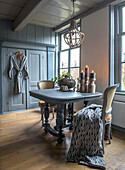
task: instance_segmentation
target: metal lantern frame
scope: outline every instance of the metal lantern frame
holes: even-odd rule
[[[73,3],[73,18],[71,22],[70,26],[68,30],[64,35],[64,40],[66,44],[73,48],[77,47],[78,46],[83,42],[85,34],[79,31],[77,25],[76,20],[74,18],[74,2],[77,0],[71,0]]]

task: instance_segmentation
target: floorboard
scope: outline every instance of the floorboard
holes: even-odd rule
[[[62,170],[82,170],[93,169],[86,166],[80,165],[76,163],[70,163],[66,162],[66,154],[69,148],[71,140],[71,136],[72,134],[67,127],[64,132],[66,136],[62,144],[57,144],[57,138],[45,133],[41,125],[40,117],[41,117],[39,108],[38,110],[33,110],[21,112],[17,112],[4,115],[0,115],[0,170],[57,170],[55,169]],[[125,133],[113,130],[113,135],[112,144],[108,145],[108,141],[105,141],[105,150],[104,159],[108,170],[125,170]],[[52,126],[56,125],[55,124],[55,120],[52,118],[52,114],[50,114],[50,121]]]

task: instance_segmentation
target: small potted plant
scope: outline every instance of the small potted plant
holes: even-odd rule
[[[72,76],[70,76],[72,75],[67,72],[66,74],[58,75],[60,76],[51,79],[51,81],[53,81],[56,85],[57,83],[60,87],[62,86],[66,86],[69,88],[67,89],[74,88],[75,87],[75,83],[76,83]]]

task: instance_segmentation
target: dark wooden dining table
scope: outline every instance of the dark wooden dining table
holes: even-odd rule
[[[63,128],[65,127],[72,126],[73,116],[73,103],[77,102],[82,101],[84,102],[85,106],[87,106],[89,101],[90,101],[102,98],[102,93],[98,92],[92,93],[82,93],[74,91],[70,91],[66,92],[60,91],[60,90],[56,88],[54,89],[46,89],[29,91],[30,95],[31,96],[44,101],[46,102],[45,111],[45,119],[44,128],[45,132],[48,132],[54,136],[55,136],[59,139],[57,139],[58,143],[62,143],[63,139],[65,135],[63,133]],[[49,116],[49,110],[48,103],[57,104],[57,112],[56,123],[56,127],[55,129],[51,127],[48,120]],[[66,111],[66,104],[70,104],[71,108],[71,119],[69,123],[66,123],[66,115],[65,117]]]

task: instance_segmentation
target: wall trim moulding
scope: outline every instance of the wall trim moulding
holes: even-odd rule
[[[54,48],[58,45],[53,44],[41,43],[36,42],[24,41],[19,40],[7,39],[0,39],[0,42],[3,42],[1,43],[6,42],[11,42],[20,43],[32,45],[37,45],[44,46]]]

